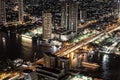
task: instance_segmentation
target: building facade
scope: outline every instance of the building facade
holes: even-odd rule
[[[69,30],[73,31],[77,31],[78,17],[78,2],[77,1],[73,1],[69,3]]]
[[[44,40],[48,40],[51,39],[52,29],[52,14],[50,13],[43,13],[43,38]]]
[[[80,22],[84,22],[87,18],[87,11],[85,10],[80,10]]]
[[[62,12],[61,19],[61,27],[62,27],[68,30],[73,31],[77,31],[78,17],[78,2],[76,1],[69,1],[71,2],[62,1],[61,4],[62,2],[61,7],[62,8],[61,11]]]
[[[68,4],[64,2],[63,1],[61,7],[62,7],[61,11],[62,10],[61,23],[61,27],[67,29],[68,29]]]
[[[6,17],[8,12],[10,12],[5,10],[9,7],[10,9],[8,2],[7,4],[6,0],[0,0],[0,24],[4,24],[8,21],[6,19],[8,18]],[[18,1],[18,8],[19,6],[18,11],[18,20],[19,22],[23,22],[23,0],[18,0],[16,1]],[[16,0],[14,1],[13,2],[15,2]],[[11,3],[11,2],[13,1],[9,2]]]
[[[70,59],[68,58],[60,57],[62,58],[58,58],[58,68],[63,69],[65,72],[66,73],[69,71],[70,67]]]
[[[0,24],[4,24],[2,23],[6,22],[6,11],[5,4],[5,0],[0,0]]]
[[[56,66],[56,57],[49,52],[45,52],[47,53],[44,53],[44,66],[48,68],[55,68]]]
[[[19,22],[23,22],[23,0],[18,0],[19,10],[18,15],[19,13]]]

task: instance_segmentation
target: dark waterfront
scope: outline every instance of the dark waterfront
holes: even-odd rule
[[[44,48],[46,47],[41,47],[39,44],[38,45],[36,40],[32,41],[34,42],[22,40],[22,38],[14,33],[15,32],[11,33],[6,33],[0,32],[0,51],[1,63],[5,63],[3,62],[8,59],[13,60],[18,59],[16,58],[20,58],[24,60],[25,61],[33,61],[36,59],[34,58],[39,58],[43,57],[43,51],[47,50]],[[105,54],[106,55],[101,54],[99,57],[95,57],[99,55],[98,54],[94,54],[92,59],[90,60],[93,62],[99,63],[101,65],[100,69],[96,70],[98,71],[93,71],[85,69],[81,72],[82,74],[91,76],[95,77],[99,77],[104,79],[105,80],[120,80],[120,56],[113,54],[107,54],[109,55]]]
[[[96,70],[86,69],[84,69],[81,73],[85,75],[95,77],[102,78],[104,80],[120,80],[120,56],[115,54],[101,54],[98,58],[98,54],[94,54],[92,60],[91,58],[91,62],[94,62],[99,64],[100,66],[100,68]]]
[[[6,33],[0,32],[0,57],[8,58],[9,59],[14,60],[18,58],[20,58],[26,61],[33,61],[33,59],[42,57],[43,55],[41,49],[44,47],[40,47],[40,44],[39,46],[35,40],[33,42],[30,40],[28,40],[22,39],[22,37],[14,33],[15,32],[10,33]]]

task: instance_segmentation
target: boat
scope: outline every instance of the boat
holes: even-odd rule
[[[86,62],[82,62],[82,66],[87,68],[96,69],[100,67],[97,63],[92,63]]]

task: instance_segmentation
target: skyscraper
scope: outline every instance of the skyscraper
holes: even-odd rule
[[[19,10],[19,22],[23,22],[23,0],[18,0]]]
[[[44,54],[44,66],[48,68],[55,68],[56,66],[56,56],[50,53],[51,52],[47,52],[45,53]]]
[[[57,60],[58,64],[58,68],[63,69],[64,69],[65,73],[69,71],[70,67],[70,59],[69,58],[62,57],[58,58],[58,62]]]
[[[61,8],[62,12],[61,21],[61,26],[66,29],[72,31],[77,31],[78,17],[78,2],[77,1],[73,1],[67,2],[63,1],[61,7],[62,5],[62,10]]]
[[[86,20],[87,18],[87,14],[86,10],[80,10],[80,20],[81,22]]]
[[[61,23],[61,27],[66,28],[64,29],[68,29],[68,4],[66,2],[62,2],[62,6],[61,4],[62,10]]]
[[[5,0],[0,0],[0,24],[3,24],[3,22],[6,22],[6,11],[5,4]]]
[[[43,38],[44,40],[48,40],[51,39],[52,30],[51,26],[52,28],[52,14],[50,13],[43,13]]]
[[[77,1],[73,1],[69,3],[69,30],[77,31],[78,17],[78,5]]]

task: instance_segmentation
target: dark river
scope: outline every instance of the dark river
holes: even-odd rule
[[[6,33],[0,32],[0,57],[8,58],[9,59],[14,60],[18,58],[20,58],[24,60],[25,61],[34,61],[35,58],[39,58],[43,57],[43,52],[44,48],[39,45],[36,40],[33,41],[29,39],[23,38],[21,36],[14,33]]]
[[[91,76],[95,78],[97,77],[98,78],[102,78],[104,80],[120,80],[120,56],[115,54],[100,54],[98,57],[99,52],[98,54],[94,54],[92,60],[91,58],[92,61],[90,62],[94,62],[99,64],[100,66],[100,68],[96,70],[92,70],[86,69],[84,70],[83,68],[82,74],[86,75],[87,76]]]
[[[35,39],[32,43],[32,41],[27,39],[23,39],[21,36],[17,35],[14,33],[6,33],[0,32],[0,64],[2,67],[1,63],[5,63],[4,61],[8,59],[13,60],[18,59],[16,58],[20,58],[24,60],[25,61],[33,61],[37,58],[39,58],[43,57],[43,51],[47,50],[45,48],[45,47],[40,46],[36,40]],[[98,55],[94,55],[93,59],[91,60],[94,62],[96,62],[100,64],[101,65],[100,69],[99,69],[96,71],[88,71],[88,70],[82,73],[84,74],[87,75],[85,74],[95,77],[99,77],[104,79],[102,80],[120,80],[120,56],[114,54],[104,55],[102,54],[101,56],[97,57],[96,56]]]

